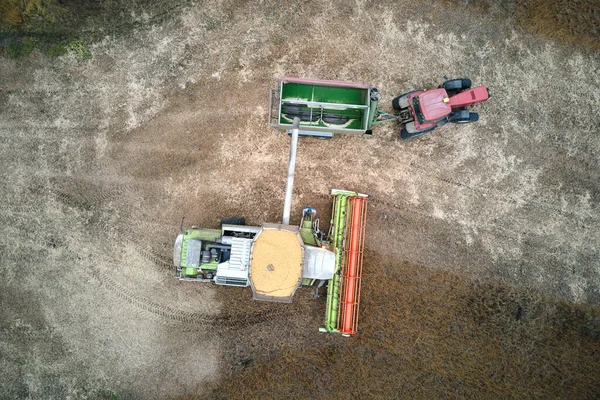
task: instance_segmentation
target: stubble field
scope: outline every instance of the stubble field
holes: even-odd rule
[[[536,2],[336,2],[154,2],[105,18],[106,34],[97,33],[84,52],[72,44],[58,57],[36,50],[25,56],[0,58],[0,314],[0,394],[5,398],[214,398],[357,397],[595,398],[600,391],[596,365],[600,354],[600,168],[600,81],[597,31],[577,27],[594,18],[599,16],[593,2],[577,1],[565,18],[554,5],[545,13],[531,14]],[[387,112],[395,95],[417,88],[438,86],[444,76],[469,78],[492,89],[492,99],[476,107],[482,118],[476,125],[446,126],[417,140],[401,141],[396,123],[376,127],[373,138],[340,136],[328,141],[302,139],[299,144],[291,223],[299,223],[301,209],[310,205],[328,222],[332,187],[372,194],[369,209],[360,322],[361,334],[349,339],[317,333],[324,311],[324,298],[314,300],[306,290],[298,290],[292,305],[251,302],[251,290],[175,281],[170,258],[182,215],[187,224],[216,228],[220,219],[243,214],[250,225],[281,219],[290,139],[267,127],[269,88],[283,75],[370,82],[380,89]],[[6,30],[4,43],[11,43],[18,33]],[[547,28],[559,20],[561,29]]]

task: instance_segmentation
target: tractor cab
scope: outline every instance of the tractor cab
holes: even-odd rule
[[[406,106],[405,115],[408,123],[406,127],[410,133],[415,133],[420,132],[424,133],[433,130],[439,122],[447,118],[452,112],[452,108],[450,104],[450,99],[446,90],[442,88],[437,89],[416,91],[408,95],[405,100]]]
[[[412,107],[415,119],[421,124],[428,122],[436,122],[449,114],[452,110],[450,104],[450,100],[445,89],[435,89],[416,93],[412,100]]]

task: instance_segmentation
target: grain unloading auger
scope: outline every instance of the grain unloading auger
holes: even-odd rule
[[[251,286],[254,300],[291,302],[297,287],[315,287],[314,294],[318,298],[318,289],[327,283],[327,302],[325,319],[321,331],[351,335],[357,333],[363,253],[368,195],[342,190],[332,190],[333,207],[329,233],[321,232],[315,209],[304,208],[299,226],[290,225],[291,202],[300,119],[296,117],[292,126],[292,140],[282,224],[263,223],[260,227],[245,226],[241,217],[222,221],[221,229],[193,228],[182,230],[176,238],[173,256],[177,279],[188,281],[203,282],[213,282],[219,285],[239,286],[244,287]]]

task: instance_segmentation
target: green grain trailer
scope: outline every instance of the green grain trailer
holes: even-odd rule
[[[291,132],[294,117],[300,118],[300,135],[322,138],[330,138],[339,133],[361,135],[370,135],[372,126],[384,120],[396,118],[389,114],[378,110],[379,94],[378,89],[369,84],[363,83],[321,80],[286,77],[278,80],[278,87],[271,90],[269,114],[270,125],[281,131]]]

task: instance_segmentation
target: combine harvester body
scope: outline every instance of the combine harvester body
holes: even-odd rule
[[[221,229],[194,228],[186,229],[176,237],[173,258],[176,269],[176,277],[182,281],[210,282],[220,285],[245,287],[250,286],[255,300],[290,303],[294,294],[299,287],[318,287],[327,284],[326,316],[321,331],[351,335],[357,333],[366,214],[369,197],[363,194],[342,190],[332,190],[333,208],[329,236],[319,230],[315,210],[308,208],[304,210],[300,226],[264,223],[261,227],[224,224]],[[260,247],[267,248],[258,254]],[[270,258],[265,257],[265,253],[270,254]]]

